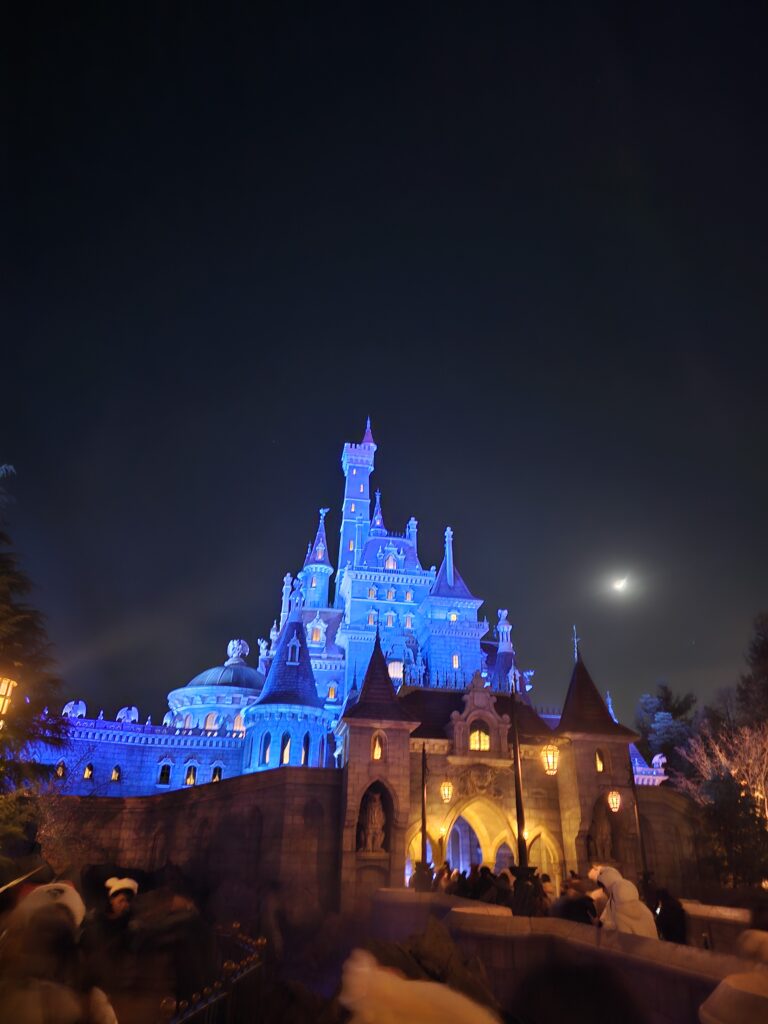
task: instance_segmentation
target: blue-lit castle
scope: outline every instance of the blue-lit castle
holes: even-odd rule
[[[499,643],[482,643],[489,631],[488,621],[477,617],[482,601],[471,593],[454,563],[453,531],[447,527],[441,568],[423,568],[418,554],[418,522],[412,517],[401,534],[386,527],[380,491],[370,497],[376,447],[369,420],[361,443],[345,443],[341,461],[345,480],[337,566],[331,560],[326,528],[327,508],[320,509],[318,531],[295,578],[289,573],[283,578],[280,611],[267,640],[259,639],[258,667],[248,666],[249,646],[244,640],[231,640],[224,665],[208,669],[168,695],[169,710],[160,726],[139,723],[138,708],[123,707],[114,721],[88,718],[83,701],[70,702],[63,710],[70,720],[70,745],[56,767],[67,791],[82,794],[135,795],[192,785],[283,765],[332,766],[338,763],[337,725],[345,705],[355,701],[378,634],[394,686],[462,689],[479,670],[493,689],[508,689],[512,662],[511,627],[504,612],[498,628]],[[530,686],[528,672],[517,680]]]

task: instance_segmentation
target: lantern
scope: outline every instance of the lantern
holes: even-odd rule
[[[608,793],[607,799],[610,809],[613,813],[617,813],[619,811],[621,804],[621,795],[617,790],[613,790]]]
[[[12,694],[14,689],[17,685],[16,681],[6,677],[0,677],[0,717],[4,716],[7,712],[10,706]]]
[[[453,783],[447,779],[441,783],[440,790],[440,794],[443,802],[447,804],[451,801],[453,793]]]
[[[551,743],[544,746],[541,751],[541,757],[544,767],[545,773],[550,776],[556,775],[558,769],[559,753],[559,748],[554,744]]]

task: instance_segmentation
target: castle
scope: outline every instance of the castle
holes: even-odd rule
[[[689,813],[678,794],[668,794],[662,765],[648,766],[634,746],[635,733],[618,723],[591,678],[576,645],[573,672],[561,712],[536,712],[530,697],[533,673],[519,670],[507,611],[500,609],[493,637],[479,611],[483,602],[471,592],[455,564],[452,529],[446,528],[442,565],[425,569],[418,555],[418,523],[412,516],[402,534],[386,528],[380,492],[369,491],[377,447],[368,421],[361,443],[344,445],[341,462],[345,480],[337,565],[331,561],[324,508],[300,571],[283,578],[279,613],[266,640],[260,639],[257,667],[247,665],[248,643],[231,640],[224,665],[205,670],[167,695],[169,708],[162,725],[140,724],[136,707],[122,708],[115,722],[88,717],[82,700],[68,703],[69,737],[65,752],[36,748],[33,756],[54,765],[61,792],[86,797],[156,797],[219,782],[222,802],[228,781],[254,775],[254,793],[277,787],[300,794],[310,784],[340,832],[325,843],[347,898],[383,884],[402,884],[419,855],[421,828],[421,755],[428,756],[427,824],[429,853],[466,867],[479,861],[495,866],[513,861],[516,838],[510,723],[515,712],[519,731],[531,861],[556,877],[600,857],[639,875],[641,813],[647,858],[662,863],[661,845],[652,837],[677,829],[680,873],[695,841]],[[290,828],[278,829],[288,848]],[[274,814],[289,814],[286,801]]]

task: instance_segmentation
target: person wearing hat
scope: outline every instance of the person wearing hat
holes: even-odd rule
[[[133,915],[133,904],[138,892],[138,884],[134,878],[112,876],[105,881],[106,902],[103,907],[90,912],[85,921],[81,945],[89,967],[97,984],[111,994],[132,984],[135,973],[134,933],[130,926]]]

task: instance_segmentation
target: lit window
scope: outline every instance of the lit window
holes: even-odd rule
[[[268,765],[270,756],[271,740],[270,732],[264,734],[262,739],[259,763],[262,767]]]
[[[456,612],[451,612],[449,615],[449,621],[452,622],[456,622],[458,618],[458,616]]]
[[[328,692],[328,700],[335,700],[337,691],[336,685],[332,683],[329,687]]]
[[[317,580],[315,576],[311,576],[310,588],[314,590],[317,586]]]
[[[282,736],[281,746],[280,763],[282,765],[288,765],[290,758],[290,749],[291,745],[290,734],[287,733]]]
[[[204,724],[204,729],[213,731],[217,729],[217,717],[216,713],[212,712],[208,714],[207,713]]]
[[[313,627],[311,637],[313,643],[317,643],[321,642],[322,636],[320,627]]]
[[[395,590],[390,588],[387,592],[387,599],[391,601],[395,599]]]
[[[350,510],[353,514],[355,512],[356,508],[355,504],[353,501],[350,506]]]
[[[378,733],[374,735],[372,745],[372,760],[379,761],[383,759],[384,753],[384,744],[382,735]]]
[[[380,516],[377,516],[375,520],[375,525],[377,526],[381,526],[381,523],[382,521]]]
[[[169,785],[171,776],[171,764],[161,764],[159,772],[157,782],[158,785]]]
[[[310,745],[310,737],[309,733],[305,733],[302,746],[301,765],[304,766],[308,765],[309,761]]]
[[[233,727],[233,732],[235,735],[244,736],[244,721],[242,713],[238,713],[234,720]]]
[[[92,779],[94,772],[93,765],[89,763],[85,767],[83,774],[83,778],[87,780]]]
[[[488,751],[490,748],[490,733],[487,725],[483,722],[479,722],[474,724],[470,732],[469,743],[469,749],[475,751]]]
[[[221,782],[223,775],[223,769],[220,765],[213,766],[211,780],[213,782]]]
[[[376,587],[372,587],[368,589],[368,598],[371,599],[375,599],[376,597]]]
[[[194,786],[196,781],[196,765],[188,765],[185,776],[185,786]]]
[[[357,469],[355,468],[352,469],[352,474],[353,476],[357,474]]]
[[[454,653],[452,656],[452,668],[455,670],[459,669],[460,665],[460,658],[458,653]]]
[[[111,782],[119,782],[121,779],[121,769],[119,765],[115,765],[112,770],[111,775]]]
[[[288,665],[299,665],[300,648],[300,644],[297,633],[295,631],[294,634],[288,645],[286,663]]]
[[[394,614],[390,611],[386,616],[386,626],[391,628],[394,624]]]
[[[193,719],[191,714],[187,713],[184,718],[183,727],[185,729],[191,729],[193,726]]]
[[[360,493],[364,493],[364,484],[361,483],[360,486],[359,491],[360,489]]]
[[[316,556],[318,560],[322,559],[324,555],[324,546],[321,542],[316,549]]]
[[[405,600],[408,601],[412,601],[413,599],[413,593],[411,590],[407,590],[405,594]]]
[[[413,629],[413,616],[410,614],[406,614],[405,619],[405,629]]]
[[[57,778],[61,779],[65,777],[66,773],[66,768],[63,760],[56,765],[55,774]]]
[[[390,554],[385,561],[385,568],[389,570],[393,570],[397,568],[397,562],[394,556]]]
[[[375,613],[374,611],[370,611],[368,615],[368,625],[371,626],[375,625]]]
[[[354,548],[354,540],[350,538],[348,545],[348,550],[353,552]]]
[[[604,757],[601,751],[599,749],[595,751],[595,759],[596,771],[599,773],[603,773],[605,769],[605,764]]]

